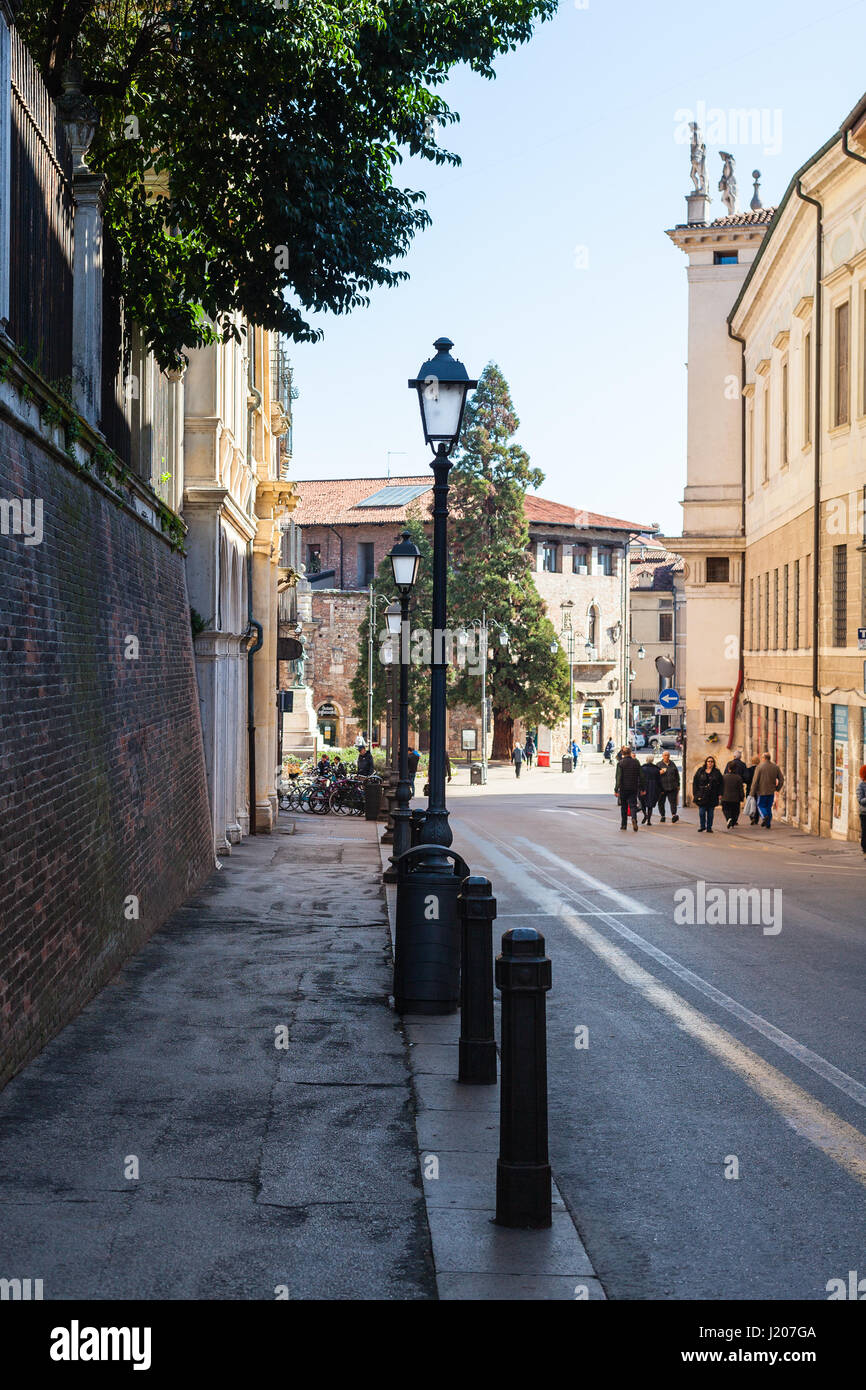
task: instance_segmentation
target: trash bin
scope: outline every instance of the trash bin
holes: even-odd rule
[[[539,751],[537,754],[537,763],[538,767],[550,767],[550,753]]]
[[[463,858],[450,849],[441,850],[452,862],[450,873],[433,872],[425,863],[432,847],[422,844],[408,850],[397,860],[397,896],[395,934],[394,997],[397,1012],[435,1015],[455,1012],[459,1005],[461,927],[457,901],[463,879],[469,875],[469,869]]]
[[[369,777],[366,782],[364,791],[365,803],[365,819],[369,821],[376,821],[379,816],[382,798],[382,783],[380,779],[375,777]]]
[[[482,785],[483,781],[483,769],[482,764],[473,762],[470,767],[470,785]]]
[[[563,773],[571,773],[573,770],[573,761],[571,755],[563,755],[562,760],[562,767],[561,769]]]

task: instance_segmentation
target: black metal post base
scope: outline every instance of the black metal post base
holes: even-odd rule
[[[462,1084],[485,1085],[495,1084],[497,1080],[497,1051],[495,1041],[467,1039],[461,1037],[459,1041],[458,1066],[458,1079]]]
[[[551,1227],[552,1182],[550,1165],[545,1163],[532,1165],[506,1162],[499,1158],[497,1165],[497,1192],[495,1224],[518,1229],[542,1229]]]

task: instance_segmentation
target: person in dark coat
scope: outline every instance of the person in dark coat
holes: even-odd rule
[[[665,805],[666,799],[671,811],[671,818],[673,823],[678,822],[678,796],[680,788],[680,776],[679,769],[671,760],[669,751],[665,751],[662,756],[662,761],[658,766],[660,789],[658,804],[660,812],[660,822],[665,823]]]
[[[411,797],[415,797],[415,780],[418,767],[420,760],[420,754],[414,747],[410,747],[408,754],[408,767],[411,791],[410,792]]]
[[[728,829],[735,828],[738,822],[740,810],[745,797],[745,786],[743,777],[735,768],[735,761],[732,760],[727,766],[722,781],[721,805]]]
[[[643,811],[643,824],[652,825],[652,814],[659,800],[661,789],[659,770],[655,764],[652,755],[645,760],[643,767],[644,781],[644,790],[641,795],[641,804]]]
[[[699,834],[705,830],[709,833],[713,833],[713,821],[715,808],[719,803],[722,790],[722,776],[717,767],[715,758],[710,755],[706,759],[704,764],[696,770],[693,781],[692,795],[699,808]]]
[[[734,772],[740,776],[746,785],[748,769],[742,758],[742,749],[735,750],[733,758],[728,762],[724,770],[725,774],[730,772]]]
[[[447,782],[450,783],[452,779],[452,765],[449,753],[446,748],[444,756],[444,768]]]
[[[528,767],[531,769],[536,750],[531,734],[527,734],[524,746],[524,754]]]
[[[371,776],[374,772],[374,763],[372,754],[365,744],[359,752],[357,767],[357,773],[361,776]]]
[[[612,738],[609,738],[606,743],[603,755],[604,760],[611,763],[614,749],[614,744]]]
[[[645,785],[644,769],[633,756],[629,748],[625,748],[616,770],[615,781],[615,790],[620,806],[622,831],[627,829],[629,812],[631,813],[633,829],[637,833],[638,827],[637,816],[639,799]]]
[[[522,764],[525,758],[524,748],[518,743],[514,746],[511,757],[515,770],[515,775],[519,780]]]

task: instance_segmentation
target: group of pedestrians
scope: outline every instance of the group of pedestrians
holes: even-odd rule
[[[516,777],[519,779],[524,762],[531,769],[537,754],[537,750],[532,735],[528,733],[524,745],[516,742],[512,750],[511,761],[514,767]],[[580,749],[576,741],[572,739],[570,745],[570,751],[573,768],[577,767],[580,756]]]
[[[741,749],[737,751],[721,772],[712,754],[696,771],[692,783],[692,796],[699,813],[699,833],[712,833],[716,809],[720,806],[728,829],[734,829],[744,808],[751,824],[771,828],[775,797],[784,785],[784,774],[767,752],[753,757],[749,766],[743,761]],[[681,783],[679,770],[665,751],[659,764],[650,756],[641,764],[628,746],[617,754],[615,789],[621,812],[621,829],[626,830],[630,816],[634,832],[638,830],[638,809],[642,814],[642,824],[651,826],[654,810],[659,809],[661,824],[666,822],[666,809],[670,809],[672,822],[678,822],[678,801]],[[866,855],[866,769],[864,765],[857,799],[861,808],[861,847]]]
[[[780,768],[771,758],[769,752],[753,756],[748,767],[743,760],[741,749],[737,751],[721,773],[712,754],[696,771],[693,780],[693,798],[699,810],[699,832],[713,833],[713,824],[716,808],[720,805],[728,829],[734,829],[744,808],[751,824],[771,829],[775,797],[784,785],[784,776]]]
[[[681,782],[679,770],[667,751],[663,753],[661,762],[657,764],[651,756],[641,765],[629,747],[625,747],[618,753],[615,780],[615,789],[621,812],[621,829],[626,830],[631,815],[633,831],[638,831],[638,808],[642,814],[642,824],[650,827],[654,810],[658,810],[660,823],[666,823],[666,809],[670,810],[672,823],[679,822],[678,803]]]

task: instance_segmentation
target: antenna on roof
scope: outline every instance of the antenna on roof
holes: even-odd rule
[[[401,456],[406,456],[406,451],[387,451],[386,456],[386,479],[390,481],[390,459],[392,455]]]

